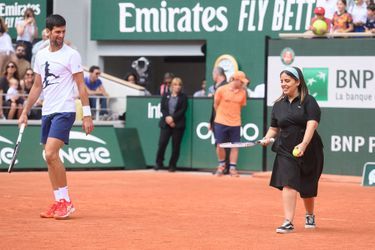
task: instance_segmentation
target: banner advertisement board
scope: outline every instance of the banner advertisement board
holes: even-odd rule
[[[80,126],[74,126],[70,134],[70,140],[69,145],[65,145],[60,151],[60,158],[66,167],[71,168],[93,168],[97,167],[103,168],[107,167],[111,168],[118,167],[124,168],[124,164],[121,152],[120,152],[115,130],[112,126],[97,126],[91,135],[86,135]],[[44,154],[42,145],[40,145],[40,126],[30,125],[25,129],[17,161],[15,166],[15,170],[20,169],[32,169],[47,168],[44,159]],[[13,154],[13,149],[18,133],[18,129],[16,125],[2,125],[0,135],[0,169],[7,169]]]
[[[187,121],[187,125],[181,147],[180,159],[177,166],[192,168],[205,168],[203,169],[215,168],[218,164],[214,145],[215,141],[212,132],[209,128],[209,120],[212,108],[212,98],[189,98],[189,107],[186,115]],[[127,102],[128,106],[126,128],[137,128],[147,165],[154,166],[160,130],[158,124],[161,116],[160,109],[160,98],[148,97],[128,97]],[[247,141],[252,141],[261,138],[263,134],[263,100],[249,99],[247,105],[242,112],[242,140]],[[252,147],[254,148],[241,149],[239,156],[238,167],[241,170],[262,170],[262,147]],[[165,164],[167,164],[170,156],[170,144],[165,157]]]

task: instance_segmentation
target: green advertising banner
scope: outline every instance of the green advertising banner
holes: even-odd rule
[[[70,141],[69,145],[65,145],[60,151],[60,157],[67,168],[102,168],[109,167],[111,168],[118,167],[124,168],[124,162],[120,151],[115,129],[111,126],[96,126],[94,131],[90,136],[85,134],[80,126],[74,126],[70,134]],[[40,144],[40,125],[30,125],[25,130],[20,148],[20,150],[15,169],[33,169],[46,168],[44,157],[43,148]],[[0,169],[7,169],[13,154],[13,150],[18,133],[18,127],[15,125],[1,125],[0,136]]]
[[[270,113],[273,103],[281,93],[279,74],[289,61],[291,66],[297,66],[301,68],[310,92],[316,99],[321,107],[322,115],[318,130],[325,146],[325,157],[324,172],[328,173],[361,176],[363,165],[367,162],[373,162],[375,157],[375,134],[373,129],[375,122],[375,63],[374,39],[311,39],[269,40],[268,63],[268,77],[267,81],[268,87],[267,97],[268,115]],[[268,169],[272,168],[274,154],[270,153],[268,159]],[[285,51],[289,51],[292,56],[291,60],[285,61],[287,57]]]
[[[159,120],[161,116],[160,105],[161,97],[132,97],[128,96],[127,101],[126,128],[136,128],[140,139],[144,157],[145,157],[146,165],[151,166],[155,165],[156,154],[158,146],[158,142],[160,131],[159,125]],[[188,108],[186,115],[187,120],[185,132],[183,138],[181,146],[181,152],[178,164],[178,166],[185,167],[191,167],[191,143],[192,129],[191,125],[192,109],[192,101],[189,99]],[[167,149],[164,162],[165,166],[168,166],[171,150],[170,142]]]
[[[264,83],[265,47],[265,36],[276,38],[280,32],[304,32],[310,23],[316,1],[312,0],[307,1],[281,0],[272,1],[266,0],[207,0],[203,1],[193,0],[176,0],[172,1],[154,0],[91,0],[91,39],[103,41],[124,40],[150,40],[154,41],[163,40],[194,40],[205,41],[204,51],[206,55],[206,79],[211,79],[211,73],[216,61],[221,55],[228,54],[233,56],[239,65],[239,69],[245,72],[252,80],[251,88]]]
[[[212,133],[209,129],[209,119],[211,114],[212,102],[212,98],[189,98],[189,107],[186,115],[187,121],[187,126],[181,148],[181,155],[177,166],[184,167],[209,169],[217,167],[217,161],[214,144],[214,138]],[[127,113],[126,128],[137,128],[147,165],[152,166],[155,164],[155,160],[159,135],[159,129],[158,125],[160,116],[160,97],[156,98],[152,97],[127,97]],[[247,106],[243,109],[242,116],[242,139],[245,141],[252,141],[261,138],[263,133],[263,100],[250,99]],[[262,170],[262,158],[263,156],[261,147],[254,147],[250,149],[242,149],[239,156],[238,167],[241,170]],[[170,151],[167,151],[165,164],[168,164]]]
[[[8,32],[12,39],[16,39],[17,35],[16,26],[18,21],[23,20],[23,14],[27,8],[32,8],[34,11],[39,33],[43,30],[45,26],[45,22],[47,5],[47,0],[16,0],[18,1],[10,0],[1,0],[0,5],[0,16],[3,18],[9,29]]]

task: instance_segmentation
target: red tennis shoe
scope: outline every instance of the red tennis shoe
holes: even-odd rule
[[[54,215],[57,208],[59,204],[59,202],[55,201],[48,209],[47,211],[40,213],[40,217],[43,218],[54,218]]]
[[[68,219],[71,214],[75,211],[75,209],[72,203],[73,202],[68,202],[64,199],[61,199],[58,204],[56,211],[55,209],[54,218],[57,219]]]

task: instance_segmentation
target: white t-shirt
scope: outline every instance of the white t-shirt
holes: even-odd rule
[[[14,52],[14,50],[12,44],[11,38],[8,33],[5,32],[0,35],[0,52],[6,53],[9,54],[10,52]]]
[[[19,94],[18,90],[15,88],[10,87],[7,92],[5,100],[7,101],[14,97],[17,97]]]
[[[361,22],[362,23],[366,23],[367,17],[367,6],[365,2],[360,6],[356,5],[354,5],[349,11],[351,14],[353,19],[353,23],[357,23]]]
[[[24,41],[33,42],[33,35],[35,31],[35,24],[31,25],[32,24],[29,24],[25,25],[24,31],[21,37],[19,34],[17,37],[17,41],[21,41],[20,40]],[[17,22],[16,27],[20,25],[24,25],[25,21],[26,20],[21,20]]]
[[[333,16],[337,9],[337,0],[317,0],[316,5],[316,7],[323,7],[325,10],[325,17],[332,20]]]
[[[41,75],[42,80],[44,101],[42,111],[42,115],[47,115],[55,113],[70,112],[75,112],[75,108],[76,84],[73,78],[73,74],[83,71],[81,63],[81,58],[78,52],[70,47],[64,44],[62,48],[55,52],[50,52],[48,46],[37,53],[35,61],[34,70],[36,73]]]

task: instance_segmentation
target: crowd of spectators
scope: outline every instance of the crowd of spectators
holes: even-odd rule
[[[328,27],[328,32],[335,33],[360,32],[364,32],[375,33],[375,5],[373,0],[327,0],[318,0],[314,12],[315,16],[312,20],[309,30],[314,31],[313,23],[318,19],[320,19],[326,22]]]
[[[20,115],[23,109],[23,105],[27,100],[27,96],[32,86],[34,79],[34,74],[31,63],[33,52],[33,42],[38,36],[38,30],[33,9],[28,7],[25,11],[22,19],[15,23],[17,34],[15,47],[12,42],[12,39],[8,33],[8,29],[4,19],[0,16],[0,119],[17,119]],[[40,99],[30,113],[28,118],[35,119],[40,119],[41,115],[41,110],[42,100]],[[34,53],[35,55],[37,52],[39,47],[35,46]]]

